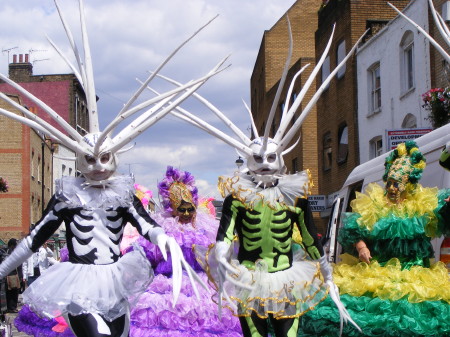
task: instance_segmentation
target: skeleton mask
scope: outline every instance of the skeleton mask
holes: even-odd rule
[[[112,141],[108,136],[104,141],[98,155],[94,155],[94,148],[99,138],[100,133],[93,133],[85,135],[80,145],[86,148],[86,152],[78,154],[77,159],[77,165],[78,169],[83,175],[89,183],[94,184],[106,180],[112,176],[116,170],[118,163],[118,159],[116,154],[106,149],[112,148]],[[87,153],[91,152],[91,154]]]

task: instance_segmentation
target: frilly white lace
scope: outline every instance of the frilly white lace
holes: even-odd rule
[[[239,199],[244,203],[251,207],[256,203],[262,201],[269,206],[274,206],[278,203],[285,204],[292,207],[298,198],[306,197],[310,192],[310,172],[306,170],[295,174],[279,176],[278,183],[274,186],[264,188],[264,187],[255,183],[253,177],[249,175],[242,174],[231,177],[221,177],[219,180],[219,189],[224,196],[230,194]]]
[[[64,177],[56,180],[56,194],[57,199],[66,203],[71,208],[83,207],[85,209],[101,208],[102,209],[122,207],[126,207],[131,205],[135,191],[133,178],[129,176],[119,176],[108,179],[108,183],[98,186],[87,185],[84,178]]]

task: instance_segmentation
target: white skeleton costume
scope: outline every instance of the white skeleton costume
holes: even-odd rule
[[[292,125],[291,122],[302,101],[323,63],[331,46],[334,29],[325,51],[300,92],[291,105],[285,104],[279,128],[272,139],[268,136],[286,78],[292,56],[292,38],[289,20],[290,41],[289,53],[275,98],[267,120],[264,135],[260,137],[252,118],[252,127],[255,137],[252,141],[218,109],[198,94],[193,94],[230,128],[239,139],[235,139],[182,108],[178,107],[171,113],[218,138],[236,149],[239,155],[247,159],[247,168],[232,177],[219,177],[219,189],[225,198],[216,246],[206,252],[199,252],[199,258],[204,260],[204,267],[218,287],[220,306],[224,297],[226,304],[241,320],[244,336],[263,336],[267,334],[266,318],[270,318],[276,336],[295,335],[298,323],[293,320],[315,307],[329,292],[341,315],[341,327],[347,320],[357,327],[340,301],[338,290],[332,279],[332,271],[315,231],[306,197],[308,193],[310,178],[307,171],[287,175],[282,155],[293,149],[296,144],[287,149],[307,115],[331,80],[353,53],[360,40],[355,45],[349,53],[323,83]],[[295,252],[291,240],[295,222],[303,238],[303,249]],[[295,81],[304,70],[306,65],[294,77],[288,91],[285,102],[290,102]],[[179,87],[181,84],[164,77],[168,81]],[[236,249],[236,234],[240,243]],[[246,106],[251,118],[251,110]],[[318,277],[322,273],[324,281]]]
[[[181,287],[181,275],[183,266],[195,288],[194,279],[206,287],[185,261],[179,246],[174,239],[167,236],[159,225],[153,221],[136,197],[132,178],[124,176],[114,176],[118,163],[117,154],[132,140],[163,117],[200,87],[209,78],[222,70],[223,60],[205,76],[132,107],[133,103],[159,71],[177,51],[210,22],[197,31],[179,46],[151,75],[122,109],[114,120],[101,132],[99,128],[95,89],[90,52],[84,15],[83,0],[79,0],[79,6],[84,55],[80,54],[56,0],[56,6],[79,67],[73,66],[54,44],[50,42],[70,66],[86,93],[90,132],[83,137],[51,108],[4,75],[0,74],[1,79],[35,102],[65,130],[68,136],[1,93],[1,98],[22,112],[22,116],[0,108],[0,113],[31,127],[45,134],[76,152],[77,166],[83,178],[64,177],[56,182],[56,192],[50,201],[42,217],[9,257],[0,266],[0,277],[4,277],[11,270],[26,260],[64,223],[66,230],[69,261],[56,265],[31,285],[23,295],[24,301],[39,314],[49,317],[64,316],[76,336],[128,336],[129,326],[129,308],[128,299],[145,290],[152,279],[152,269],[144,255],[138,249],[121,258],[119,246],[126,222],[131,223],[145,238],[158,246],[166,258],[168,250],[172,256],[174,291],[173,296],[175,306]],[[121,121],[140,111],[145,111],[112,139],[110,135]]]

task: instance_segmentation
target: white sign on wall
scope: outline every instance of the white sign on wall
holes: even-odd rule
[[[387,151],[389,151],[396,148],[398,144],[400,144],[410,140],[413,140],[431,131],[431,128],[423,128],[419,129],[406,129],[390,130],[386,130],[387,140]]]
[[[326,196],[324,195],[310,195],[312,196],[308,196],[308,199],[310,207],[313,212],[318,212],[325,211],[326,209]]]

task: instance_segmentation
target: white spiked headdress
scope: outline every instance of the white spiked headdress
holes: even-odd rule
[[[89,119],[90,134],[82,136],[55,111],[39,99],[18,84],[10,80],[7,76],[0,74],[0,78],[39,106],[65,131],[67,135],[14,101],[5,94],[0,93],[0,99],[4,100],[22,112],[24,116],[20,116],[5,109],[0,109],[0,114],[10,117],[43,133],[77,153],[78,167],[91,184],[105,179],[100,179],[89,177],[89,173],[99,168],[105,168],[114,173],[117,166],[116,154],[141,133],[154,124],[191,95],[211,77],[226,68],[222,66],[226,58],[221,61],[207,74],[137,105],[132,107],[133,104],[146,87],[168,61],[189,41],[211,22],[214,18],[199,29],[172,52],[157,68],[134,94],[113,120],[103,131],[100,130],[91,56],[85,20],[83,0],[78,0],[81,26],[82,46],[82,55],[64,18],[57,1],[54,1],[76,60],[77,67],[73,65],[54,43],[48,39],[51,44],[62,57],[74,73],[86,94]],[[116,127],[124,120],[136,113],[145,111],[115,136],[110,136]]]
[[[253,140],[248,137],[221,112],[218,108],[196,93],[192,95],[206,106],[230,128],[238,139],[232,137],[204,121],[200,118],[180,107],[175,108],[171,113],[181,119],[186,121],[220,139],[236,149],[241,156],[247,158],[247,169],[257,183],[267,185],[276,181],[278,177],[284,173],[285,168],[282,156],[294,148],[298,141],[289,148],[287,148],[290,143],[299,130],[303,122],[333,77],[346,62],[353,53],[364,35],[360,38],[347,55],[324,81],[292,125],[293,118],[326,58],[330,49],[334,33],[334,28],[323,54],[299,93],[291,105],[287,104],[284,107],[280,124],[273,138],[268,137],[270,130],[289,69],[292,53],[292,34],[289,19],[287,19],[290,42],[288,55],[276,94],[265,127],[264,134],[260,136],[253,120],[251,111],[244,102],[246,108],[250,115],[252,128],[254,136]],[[307,68],[307,64],[294,76],[290,84],[287,94],[286,103],[290,101],[295,82],[299,75]],[[179,87],[181,84],[169,78],[157,75]],[[156,93],[154,89],[148,88]]]

